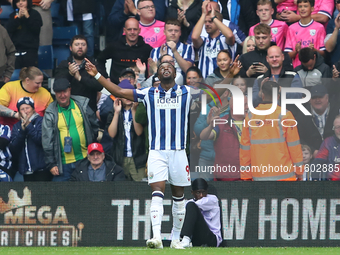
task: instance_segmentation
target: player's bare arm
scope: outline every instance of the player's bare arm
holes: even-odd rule
[[[85,70],[92,76],[96,78],[100,84],[104,87],[113,95],[117,97],[129,99],[128,100],[134,101],[133,90],[129,89],[123,89],[118,86],[110,81],[109,81],[102,76],[101,75],[98,71],[95,65],[90,62],[87,58],[85,58],[86,62]]]

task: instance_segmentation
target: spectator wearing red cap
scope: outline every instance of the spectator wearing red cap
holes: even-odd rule
[[[70,181],[90,181],[94,182],[113,181],[125,181],[125,176],[122,168],[112,161],[105,159],[105,155],[104,150],[102,145],[98,143],[93,143],[88,146],[88,151],[87,158],[80,161],[75,170],[72,174]]]

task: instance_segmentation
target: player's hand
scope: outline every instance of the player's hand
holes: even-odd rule
[[[86,71],[92,76],[95,76],[98,72],[98,71],[95,65],[90,62],[86,57],[85,59],[86,63],[85,67]]]
[[[59,170],[57,166],[55,166],[51,169],[50,170],[51,174],[55,176],[58,175],[59,175]]]
[[[120,99],[118,98],[117,97],[114,101],[114,108],[115,114],[119,114],[122,108],[122,103]]]
[[[145,74],[146,68],[146,64],[141,62],[141,59],[137,58],[136,63],[136,65],[140,72],[140,74]]]
[[[313,50],[316,50],[314,48],[314,44],[313,43],[309,43],[308,47]]]

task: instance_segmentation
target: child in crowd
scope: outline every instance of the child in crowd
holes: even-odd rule
[[[325,30],[323,25],[317,22],[312,19],[311,14],[314,9],[314,0],[298,0],[298,10],[301,17],[300,21],[297,22],[289,26],[286,39],[285,50],[289,55],[292,60],[294,68],[300,65],[301,63],[298,56],[299,52],[302,48],[309,47],[318,52],[323,56],[325,55],[325,48],[324,41],[326,34]]]
[[[308,169],[310,168],[308,167],[310,163],[313,158],[312,152],[310,147],[307,145],[302,144],[301,146],[303,155],[303,162],[305,166],[305,170]],[[309,171],[305,171],[303,176],[303,180],[306,181],[311,181],[312,179],[311,172]],[[306,166],[307,164],[307,168]]]
[[[283,51],[284,49],[286,34],[288,29],[288,25],[284,21],[280,21],[272,19],[272,16],[274,12],[274,9],[272,8],[272,4],[270,0],[259,0],[257,4],[257,10],[256,12],[260,20],[260,23],[263,23],[268,25],[272,28],[271,29],[272,42],[275,42]],[[254,36],[254,29],[259,23],[251,27],[249,31],[249,36]]]

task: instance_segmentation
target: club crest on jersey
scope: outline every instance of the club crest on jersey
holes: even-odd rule
[[[159,33],[160,32],[160,28],[159,27],[155,27],[154,30],[155,33]]]
[[[310,31],[310,35],[313,36],[316,34],[316,30],[315,29],[311,29]]]
[[[179,97],[172,98],[168,98],[162,97],[164,98],[158,98],[156,102],[156,108],[161,109],[175,109],[180,108]]]
[[[271,30],[273,34],[277,34],[278,32],[278,28],[272,28]]]

